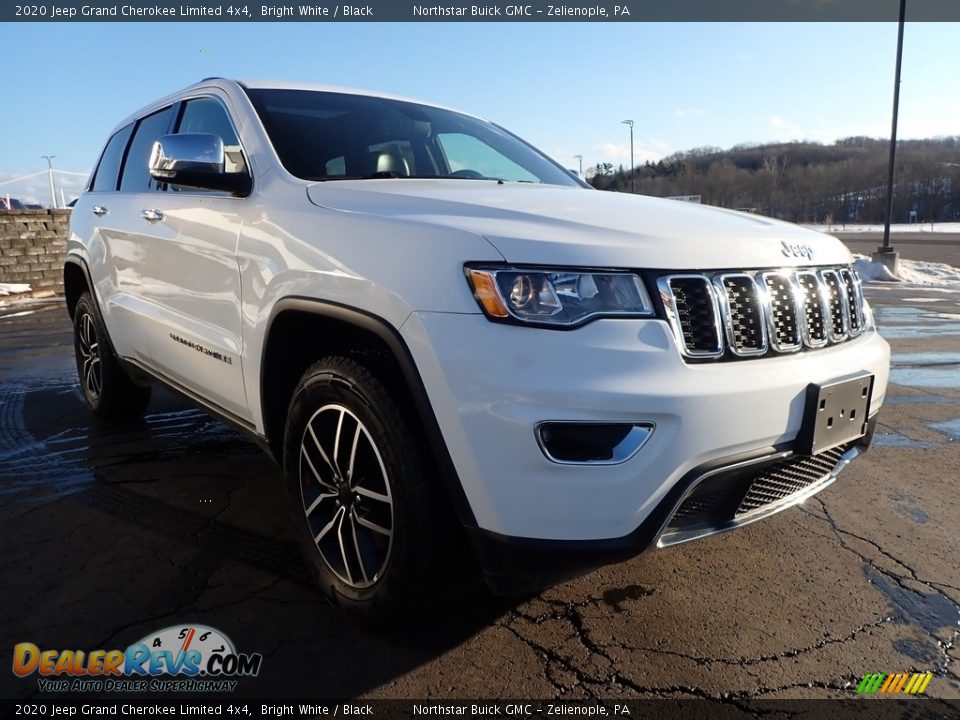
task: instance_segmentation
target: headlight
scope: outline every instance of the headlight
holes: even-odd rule
[[[564,327],[575,326],[595,317],[648,317],[654,315],[653,307],[640,277],[632,273],[570,270],[566,269],[467,267],[465,272],[477,301],[489,318],[503,320],[513,320],[531,324]]]

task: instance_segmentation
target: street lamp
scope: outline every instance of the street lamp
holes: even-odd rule
[[[582,154],[580,154],[572,156],[579,161],[579,173],[581,180],[583,177],[583,170],[582,161],[583,157]]]
[[[41,157],[47,160],[48,166],[48,177],[51,196],[51,208],[55,209],[59,206],[57,204],[52,165],[52,159],[56,157],[55,155],[43,155]]]
[[[630,187],[631,193],[634,193],[634,137],[633,133],[634,127],[634,121],[629,119],[627,120],[621,121],[621,124],[625,124],[629,126],[630,132]]]
[[[890,244],[890,226],[892,221],[894,180],[897,128],[903,40],[906,0],[900,0],[897,49],[891,134],[887,186],[886,211],[883,238],[883,243],[873,255],[872,260],[880,262],[895,275],[898,268],[899,257]]]

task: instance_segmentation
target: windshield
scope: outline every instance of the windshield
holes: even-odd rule
[[[353,94],[301,90],[247,89],[248,94],[285,168],[299,178],[320,181],[374,178],[438,178],[487,180],[581,186],[568,172],[513,135],[490,123],[443,109],[407,102]]]

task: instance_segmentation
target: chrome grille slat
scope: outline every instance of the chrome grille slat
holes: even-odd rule
[[[724,274],[713,279],[720,301],[728,347],[736,356],[745,357],[764,354],[768,350],[767,330],[760,291],[754,277],[746,273]]]
[[[804,342],[807,347],[816,348],[826,345],[828,341],[827,326],[828,309],[823,282],[815,271],[798,271],[796,277],[803,304],[804,326]]]
[[[816,349],[846,341],[863,333],[866,323],[862,288],[856,273],[849,267],[783,268],[750,271],[689,273],[666,275],[656,280],[662,301],[682,354],[688,360],[719,359],[740,359],[765,355],[793,353],[805,349]]]
[[[847,293],[849,314],[849,322],[848,333],[852,338],[862,333],[864,325],[862,289],[860,285],[859,279],[854,271],[850,269],[844,268],[839,271],[840,278],[843,283]]]
[[[770,344],[775,351],[782,353],[797,352],[802,346],[801,312],[799,306],[795,283],[787,272],[765,272],[760,274],[760,281],[766,291],[766,304],[768,331],[770,336]]]
[[[828,303],[830,322],[828,326],[829,332],[829,338],[831,342],[839,342],[844,340],[848,337],[849,319],[848,301],[845,288],[837,271],[833,270],[821,270],[820,275],[825,285]]]
[[[659,289],[670,321],[679,340],[684,354],[689,357],[720,357],[724,352],[720,314],[716,295],[711,282],[706,276],[698,274],[670,276],[661,280]]]

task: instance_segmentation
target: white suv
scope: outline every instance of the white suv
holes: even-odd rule
[[[604,563],[747,524],[798,502],[832,482],[840,470],[867,447],[888,379],[889,347],[876,331],[848,252],[836,239],[766,218],[648,197],[599,192],[503,128],[470,115],[391,96],[343,89],[210,78],[147,106],[120,124],[107,142],[88,187],[73,212],[64,278],[82,387],[93,411],[113,417],[144,412],[152,381],[174,388],[259,441],[283,466],[305,557],[323,592],[344,611],[374,622],[420,606],[465,569],[479,567],[489,587],[501,592],[525,592]]]

